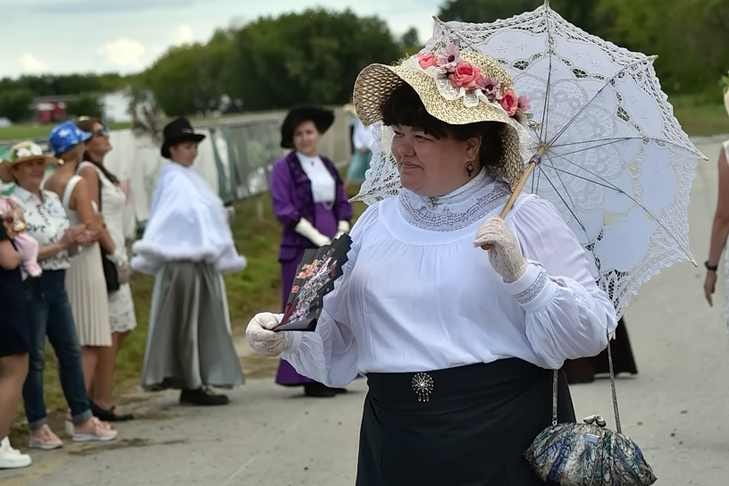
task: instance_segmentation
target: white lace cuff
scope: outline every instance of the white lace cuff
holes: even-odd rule
[[[505,284],[518,303],[527,311],[535,311],[546,306],[552,299],[557,284],[551,280],[542,266],[533,262],[528,262],[527,269],[521,277],[514,282]]]

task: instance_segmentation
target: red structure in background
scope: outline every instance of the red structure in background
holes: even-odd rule
[[[36,121],[42,124],[46,124],[58,122],[67,119],[66,104],[65,97],[41,97],[35,99],[33,103]]]

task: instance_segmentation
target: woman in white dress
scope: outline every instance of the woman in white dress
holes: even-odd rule
[[[78,173],[85,148],[84,144],[92,135],[82,131],[71,121],[56,125],[49,136],[49,144],[55,156],[61,159],[63,163],[46,182],[46,188],[56,193],[60,198],[72,225],[83,224],[96,240],[90,245],[82,248],[78,255],[72,258],[71,265],[66,274],[66,285],[82,351],[82,361],[86,389],[89,393],[97,371],[102,348],[112,346],[107,289],[101,262],[101,245],[109,255],[115,253],[115,245],[104,224],[87,183]]]
[[[118,178],[104,166],[104,158],[112,149],[109,139],[109,133],[105,126],[96,118],[84,117],[78,120],[77,125],[80,129],[92,135],[85,143],[84,161],[79,167],[79,173],[87,183],[92,200],[96,201],[116,248],[115,254],[106,257],[112,259],[117,267],[119,278],[119,289],[108,291],[112,346],[101,348],[98,366],[91,392],[92,408],[95,416],[108,421],[122,421],[134,418],[131,414],[117,413],[112,394],[117,355],[125,339],[137,325],[133,300],[130,286],[128,282],[130,272],[125,244],[124,229],[124,210],[126,203],[126,195],[119,185]]]
[[[705,297],[710,306],[713,305],[713,295],[716,289],[717,273],[719,261],[724,251],[729,233],[729,140],[725,140],[722,145],[718,159],[718,198],[713,223],[708,257],[704,264],[707,271],[704,283],[704,289]],[[729,86],[727,86],[724,95],[724,102],[727,113],[729,116]]]
[[[596,267],[551,203],[533,195],[521,195],[505,220],[496,216],[511,194],[510,185],[522,169],[516,128],[523,110],[509,76],[495,60],[473,51],[460,51],[451,46],[446,51],[424,52],[395,66],[369,65],[358,75],[354,95],[356,111],[366,125],[379,121],[392,129],[391,151],[400,174],[399,196],[385,198],[369,207],[352,228],[352,247],[342,276],[326,299],[315,332],[272,332],[282,316],[268,313],[256,315],[248,325],[247,336],[252,349],[262,354],[283,356],[298,372],[331,386],[342,386],[365,374],[368,384],[360,435],[357,485],[489,485],[530,486],[542,484],[523,457],[532,440],[552,421],[552,372],[567,359],[597,354],[607,345],[607,335],[616,328],[615,311],[606,294],[596,286]],[[559,384],[558,421],[575,420],[564,376]],[[374,162],[389,163],[389,157]]]

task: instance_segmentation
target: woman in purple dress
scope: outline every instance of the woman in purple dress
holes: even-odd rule
[[[333,124],[334,116],[332,112],[318,107],[296,107],[288,113],[281,127],[281,147],[293,149],[273,166],[272,189],[273,209],[283,228],[279,257],[282,281],[282,307],[286,304],[296,269],[306,249],[328,245],[336,235],[349,231],[352,210],[341,179],[332,161],[319,154],[317,147],[319,137]],[[285,386],[303,386],[307,396],[330,397],[343,389],[331,388],[298,374],[290,364],[281,359],[275,382]]]

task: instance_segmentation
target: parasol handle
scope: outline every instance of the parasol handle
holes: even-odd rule
[[[500,219],[504,219],[508,214],[521,193],[527,181],[541,160],[542,154],[544,153],[544,149],[540,148],[538,152],[530,159],[527,166],[522,173],[519,180],[512,190],[511,196],[509,198],[499,214]],[[487,244],[482,246],[482,249],[488,251],[491,249],[491,245]]]
[[[510,211],[523,189],[528,179],[531,175],[541,159],[541,154],[537,152],[530,160],[517,183],[512,190],[512,193],[508,200],[502,209],[499,215],[500,218],[504,219]]]

